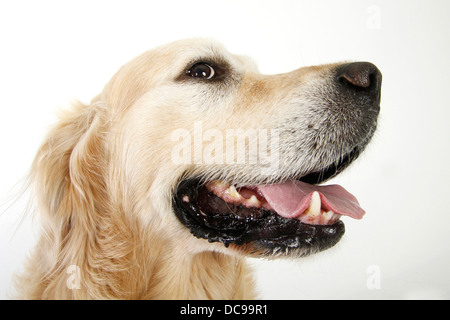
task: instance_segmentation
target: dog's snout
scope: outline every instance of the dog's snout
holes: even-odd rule
[[[368,62],[356,62],[342,65],[338,68],[337,72],[338,80],[342,83],[351,87],[356,90],[363,91],[371,91],[376,92],[380,91],[381,83],[381,73],[377,67],[373,64]]]

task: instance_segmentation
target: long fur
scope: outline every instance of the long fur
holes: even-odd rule
[[[178,298],[215,299],[226,298],[245,299],[253,297],[247,293],[252,284],[245,264],[238,258],[214,252],[205,252],[194,256],[180,264],[179,256],[174,253],[180,249],[173,249],[150,230],[145,229],[137,218],[127,214],[126,208],[112,199],[105,168],[107,159],[103,138],[104,131],[102,110],[97,107],[77,104],[49,134],[47,140],[40,149],[33,165],[32,176],[34,191],[38,198],[43,228],[43,233],[35,251],[28,261],[25,273],[19,278],[18,283],[23,299],[171,299]],[[70,277],[68,270],[71,265],[79,267],[79,288],[69,288],[68,281]]]
[[[30,179],[42,225],[41,237],[26,264],[26,271],[16,280],[20,297],[27,299],[249,299],[256,298],[252,275],[244,257],[255,252],[251,245],[226,248],[222,245],[195,238],[176,218],[172,208],[173,189],[184,175],[200,175],[207,178],[225,178],[229,181],[254,184],[274,181],[307,172],[312,166],[321,167],[331,165],[338,155],[348,152],[347,141],[372,134],[361,131],[360,126],[346,121],[348,110],[338,117],[334,111],[339,105],[330,71],[337,65],[329,65],[299,69],[287,74],[264,76],[256,71],[252,62],[230,54],[218,44],[198,39],[177,42],[148,51],[120,68],[103,90],[88,106],[78,102],[63,115],[57,124],[49,133],[33,163]],[[192,131],[192,125],[201,120],[204,128],[224,132],[228,128],[278,129],[280,133],[280,166],[261,178],[261,169],[254,165],[175,164],[169,160],[175,143],[170,138],[171,132],[182,127]],[[225,62],[228,74],[225,82],[208,84],[183,78],[187,67],[198,59]],[[328,131],[322,122],[341,120],[349,131],[343,134],[339,128]]]

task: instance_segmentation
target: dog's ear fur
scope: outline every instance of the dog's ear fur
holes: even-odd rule
[[[78,103],[71,110],[66,112],[49,134],[38,152],[31,169],[30,182],[36,201],[35,206],[42,222],[42,233],[37,246],[26,264],[25,273],[15,279],[20,295],[29,299],[40,298],[55,297],[63,299],[130,298],[139,291],[133,286],[146,281],[139,281],[141,275],[131,274],[130,262],[135,259],[139,234],[137,225],[127,218],[120,203],[115,203],[108,192],[108,154],[105,141],[109,123],[107,106],[93,104],[88,106]]]
[[[120,240],[123,233],[120,227],[126,224],[116,217],[111,217],[111,210],[105,183],[107,154],[104,146],[105,118],[101,107],[93,105],[86,106],[78,102],[71,111],[67,111],[57,124],[50,132],[37,154],[31,170],[30,183],[37,202],[35,206],[42,221],[42,235],[30,261],[38,259],[39,263],[27,266],[26,278],[18,278],[19,286],[26,291],[24,295],[30,298],[34,296],[45,297],[43,290],[49,290],[55,296],[70,298],[89,298],[100,296],[105,296],[105,290],[115,289],[98,284],[92,277],[100,268],[104,270],[111,266],[111,274],[120,273],[112,262],[115,257],[122,257],[128,254],[130,249],[121,252]],[[90,288],[87,290],[72,290],[68,284],[70,270],[83,270],[83,274],[72,274],[78,277],[76,285]],[[40,289],[31,287],[27,283],[41,283]],[[111,251],[101,253],[101,249],[111,247]]]
[[[102,190],[104,190],[103,175],[105,157],[101,132],[101,120],[96,108],[79,103],[74,106],[73,110],[67,112],[49,134],[39,150],[32,167],[31,174],[31,179],[35,192],[38,196],[39,208],[46,218],[62,221],[76,219],[84,223],[89,223],[89,217],[85,216],[97,205],[95,199],[102,196]]]
[[[102,122],[97,108],[76,103],[70,111],[66,111],[57,124],[49,133],[39,150],[32,166],[30,176],[30,184],[33,193],[36,197],[36,210],[42,221],[42,234],[37,249],[34,253],[39,259],[38,270],[28,270],[27,275],[42,279],[30,283],[48,282],[43,287],[52,286],[52,291],[57,290],[63,297],[71,294],[67,287],[67,277],[66,270],[70,265],[80,266],[84,264],[84,257],[77,256],[76,250],[80,251],[89,250],[80,248],[89,246],[90,233],[96,230],[95,225],[98,219],[96,215],[101,213],[105,203],[104,164],[105,158],[101,130]],[[28,297],[33,296],[33,291],[39,288],[27,288],[29,292]],[[24,283],[27,279],[18,279]],[[42,291],[39,295],[45,295]]]

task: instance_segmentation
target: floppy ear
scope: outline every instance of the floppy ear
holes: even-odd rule
[[[73,219],[84,219],[87,224],[89,217],[82,217],[95,208],[97,198],[102,196],[104,190],[103,175],[105,157],[101,132],[101,120],[98,111],[95,107],[83,105],[79,103],[59,121],[58,125],[51,130],[46,140],[39,150],[34,162],[31,173],[31,178],[35,189],[33,191],[38,195],[39,207],[48,218],[60,220]]]
[[[107,199],[105,185],[105,157],[104,138],[102,134],[103,121],[100,108],[93,105],[87,106],[77,103],[71,111],[65,113],[56,126],[49,133],[45,141],[39,150],[32,167],[30,177],[30,182],[37,200],[36,207],[42,222],[43,233],[35,254],[39,258],[40,264],[34,264],[34,268],[41,269],[33,271],[40,279],[35,283],[42,283],[48,281],[47,289],[60,292],[61,296],[75,294],[81,290],[68,290],[66,283],[69,267],[83,268],[91,263],[92,257],[96,251],[97,231],[102,214],[106,213]]]
[[[108,157],[105,146],[105,132],[108,132],[107,109],[100,105],[85,106],[79,103],[71,111],[66,113],[49,134],[39,150],[31,169],[30,182],[37,200],[36,207],[42,222],[42,233],[37,246],[25,266],[26,272],[15,279],[17,288],[28,298],[43,298],[50,297],[86,299],[125,296],[131,291],[122,292],[122,279],[130,279],[127,275],[130,269],[127,263],[127,259],[133,249],[134,233],[129,231],[127,225],[122,218],[122,211],[118,206],[114,206],[108,195],[106,183],[106,166]],[[99,273],[103,277],[99,283]]]

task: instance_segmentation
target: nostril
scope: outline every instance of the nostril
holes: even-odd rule
[[[373,87],[378,88],[380,84],[381,74],[377,67],[371,63],[367,62],[356,62],[343,65],[338,68],[338,78],[341,82],[355,86],[353,87],[364,89]]]

